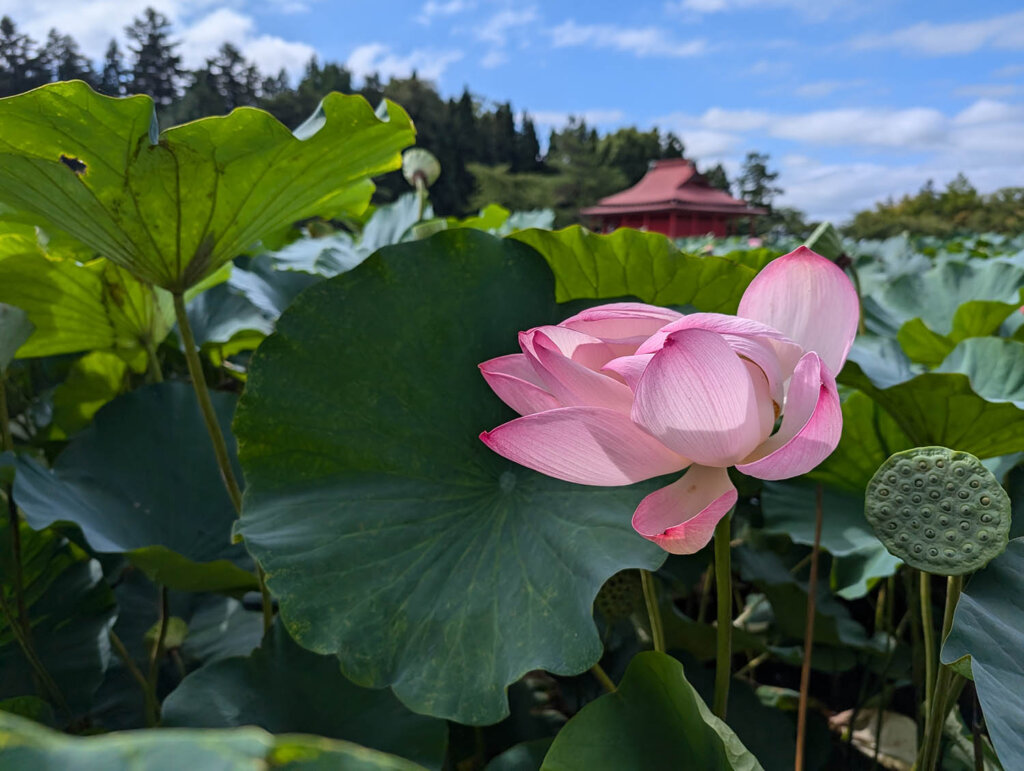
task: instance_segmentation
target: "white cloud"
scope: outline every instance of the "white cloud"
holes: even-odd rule
[[[496,48],[487,52],[480,60],[480,65],[485,68],[490,69],[500,66],[508,62],[509,58],[503,49]]]
[[[206,3],[187,0],[94,0],[87,2],[72,0],[47,0],[43,2],[25,2],[21,0],[0,0],[0,15],[10,15],[20,29],[38,41],[44,39],[49,29],[54,28],[73,35],[85,54],[96,59],[102,56],[111,38],[124,39],[123,29],[135,16],[140,16],[147,7],[151,7],[167,16],[174,23]]]
[[[679,41],[668,36],[663,28],[653,27],[632,28],[606,24],[580,25],[570,19],[549,31],[555,48],[582,46],[611,49],[634,54],[639,57],[661,57],[680,58],[698,56],[708,52],[707,42],[702,39]]]
[[[886,110],[858,108],[820,111],[790,116],[777,116],[770,122],[769,131],[776,137],[825,145],[860,146],[884,148],[930,148],[946,140],[947,119],[940,111],[927,108],[914,108],[899,110]]]
[[[1024,50],[1024,10],[974,21],[942,24],[922,22],[892,32],[866,34],[853,39],[849,44],[856,50],[891,48],[932,56],[970,53],[982,49]]]
[[[963,170],[981,191],[990,191],[1002,186],[1019,185],[1019,170],[1024,164],[1024,105],[991,99],[981,99],[952,116],[929,108],[893,110],[870,108],[783,113],[713,108],[701,114],[675,113],[654,120],[656,125],[680,134],[690,156],[708,163],[723,161],[736,164],[748,148],[762,147],[766,136],[793,144],[794,150],[779,155],[780,185],[787,191],[780,203],[804,209],[813,217],[841,220],[887,196],[913,192],[929,177],[942,184]],[[887,153],[885,160],[858,160],[850,162],[824,162],[814,158],[815,150],[836,146],[847,147],[865,156]]]
[[[181,52],[184,66],[190,68],[201,67],[207,58],[214,56],[223,43],[229,42],[235,45],[247,59],[253,61],[262,72],[274,74],[284,68],[293,79],[298,77],[305,65],[316,52],[311,45],[295,41],[289,41],[277,36],[266,34],[256,34],[256,24],[254,18],[226,8],[219,8],[185,29],[182,34]]]
[[[867,85],[867,81],[862,79],[854,80],[824,80],[806,83],[799,86],[794,90],[795,95],[805,98],[823,98],[829,96],[837,91],[855,89]]]
[[[771,116],[764,111],[750,110],[730,110],[715,107],[708,110],[699,117],[698,122],[701,127],[714,130],[729,131],[750,131],[764,128],[769,123]]]
[[[995,77],[1008,78],[1012,78],[1024,75],[1024,64],[1018,65],[1006,65],[996,70],[993,74]]]
[[[499,11],[490,17],[475,29],[474,36],[480,41],[488,44],[490,48],[480,61],[481,66],[488,68],[495,68],[507,62],[509,58],[505,51],[512,30],[527,26],[539,20],[539,16],[536,6],[529,6],[516,10],[510,8]]]
[[[436,17],[447,17],[456,15],[472,9],[476,4],[470,0],[429,0],[423,6],[417,18],[418,23],[429,25]]]
[[[436,81],[441,77],[449,65],[462,58],[462,52],[452,50],[438,51],[423,49],[416,49],[396,54],[387,44],[376,42],[355,47],[344,64],[355,77],[361,79],[374,73],[378,74],[385,80],[392,77],[407,77],[415,71],[422,78]]]
[[[252,17],[212,0],[91,0],[87,2],[67,0],[49,0],[37,3],[26,3],[13,0],[0,0],[0,15],[9,14],[23,30],[38,40],[43,39],[51,27],[73,35],[85,54],[96,61],[102,57],[111,38],[117,38],[124,45],[123,28],[150,6],[167,17],[174,26],[172,39],[181,42],[179,50],[185,67],[199,67],[225,42],[232,42],[248,58],[254,60],[264,72],[275,73],[284,66],[294,78],[316,50],[310,45],[259,32]],[[281,12],[296,12],[296,0],[275,0],[275,8]]]
[[[953,93],[957,96],[975,98],[986,98],[997,99],[1009,97],[1022,92],[1022,88],[1016,84],[1008,83],[1000,83],[998,84],[966,84],[955,88]]]
[[[700,15],[756,9],[786,9],[798,12],[815,20],[821,20],[839,11],[848,14],[860,10],[844,0],[677,0],[667,3],[668,11]]]
[[[756,62],[746,70],[747,74],[758,76],[779,76],[788,73],[792,68],[792,63],[786,61],[765,59],[761,59]]]
[[[476,29],[476,36],[479,40],[487,42],[497,46],[503,46],[507,43],[510,30],[531,24],[539,19],[536,7],[530,6],[518,10],[508,9],[500,11],[491,17]]]

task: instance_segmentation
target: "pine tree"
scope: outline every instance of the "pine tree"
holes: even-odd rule
[[[492,127],[493,131],[490,139],[492,163],[513,165],[516,161],[516,135],[515,122],[510,102],[498,105],[494,113]]]
[[[223,111],[229,111],[240,106],[253,106],[257,101],[260,78],[255,66],[248,63],[240,51],[230,43],[226,43],[221,46],[216,57],[207,63],[214,80],[214,89],[223,101]]]
[[[450,101],[448,106],[449,120],[453,133],[457,140],[465,163],[477,162],[483,159],[484,152],[482,147],[479,122],[476,113],[476,106],[467,87],[457,101]]]
[[[773,183],[779,176],[778,172],[769,171],[767,165],[770,158],[768,154],[749,152],[746,157],[737,185],[741,197],[753,206],[762,207],[771,211],[772,203],[775,197],[784,191]]]
[[[260,92],[263,99],[273,99],[290,91],[289,79],[285,69],[282,67],[276,75],[264,77],[260,87]]]
[[[8,96],[26,91],[48,82],[49,78],[44,63],[37,54],[35,42],[27,35],[20,33],[11,18],[5,15],[0,21],[0,96]]]
[[[176,52],[178,43],[170,41],[171,27],[168,18],[151,8],[147,8],[141,17],[137,17],[126,29],[126,34],[133,44],[129,47],[134,57],[131,68],[131,79],[129,90],[133,93],[145,93],[152,97],[157,106],[167,108],[179,97],[182,75],[181,58]]]
[[[722,164],[719,163],[714,166],[709,168],[703,172],[703,175],[710,186],[728,193],[731,191],[731,185],[726,172]]]
[[[119,97],[125,94],[125,82],[127,74],[125,68],[122,54],[116,39],[111,39],[105,54],[101,71],[98,80],[97,87],[100,92],[109,96]]]
[[[63,35],[55,29],[51,29],[48,34],[47,40],[40,54],[41,63],[50,81],[64,81],[78,79],[94,85],[95,76],[91,64],[87,58],[82,55],[76,41],[70,35]]]
[[[534,124],[528,114],[524,111],[522,119],[522,129],[516,136],[516,149],[514,161],[511,167],[512,172],[525,172],[537,170],[539,164],[540,148]]]

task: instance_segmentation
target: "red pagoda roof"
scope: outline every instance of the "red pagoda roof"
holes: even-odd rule
[[[757,215],[766,213],[764,209],[749,206],[746,202],[732,197],[726,192],[710,186],[706,179],[698,173],[692,161],[685,159],[665,159],[654,161],[645,176],[632,187],[601,199],[597,205],[583,209],[581,213],[589,216],[641,212],[660,211],[713,212],[740,215]]]

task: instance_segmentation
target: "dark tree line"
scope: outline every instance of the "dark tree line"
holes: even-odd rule
[[[542,153],[536,126],[528,112],[516,113],[510,103],[490,104],[465,90],[456,98],[443,99],[432,83],[413,75],[384,82],[376,75],[367,76],[357,88],[351,72],[337,63],[311,59],[294,88],[284,69],[275,74],[264,73],[235,46],[227,42],[198,69],[184,69],[169,19],[150,7],[126,27],[127,51],[112,38],[101,63],[89,62],[71,36],[52,30],[41,44],[22,33],[8,16],[0,20],[0,96],[13,95],[55,80],[81,79],[110,97],[144,93],[155,99],[160,125],[173,125],[205,116],[226,113],[239,106],[263,107],[292,129],[306,119],[327,92],[360,93],[375,105],[385,96],[406,108],[418,127],[418,144],[432,151],[441,161],[443,173],[430,194],[438,213],[463,215],[490,201],[514,208],[553,207],[561,225],[576,219],[578,209],[640,180],[653,159],[683,157],[684,143],[672,133],[628,127],[602,135],[578,118],[549,134],[547,153]],[[379,197],[385,201],[408,189],[398,173],[386,176],[379,184]],[[705,171],[711,184],[729,191],[731,184],[720,164]],[[778,189],[770,184],[762,192],[768,204]],[[756,173],[767,173],[765,156],[758,156]]]

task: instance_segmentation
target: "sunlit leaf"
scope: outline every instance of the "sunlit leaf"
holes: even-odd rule
[[[559,302],[584,298],[611,298],[632,295],[643,301],[659,305],[690,305],[701,311],[735,313],[744,289],[756,275],[753,269],[724,258],[684,254],[664,235],[621,228],[608,235],[597,235],[575,226],[558,231],[532,230],[519,231],[508,237],[531,245],[547,260],[556,277],[556,297]]]
[[[157,133],[152,100],[142,95],[117,100],[97,94],[79,80],[52,84],[0,101],[0,200],[55,224],[144,281],[181,293],[268,234],[314,214],[326,217],[364,210],[374,187],[368,178],[401,166],[400,150],[412,142],[413,127],[404,110],[388,102],[386,120],[379,119],[363,97],[328,94],[313,117],[293,134],[265,111],[243,107],[226,116],[201,119]]]

